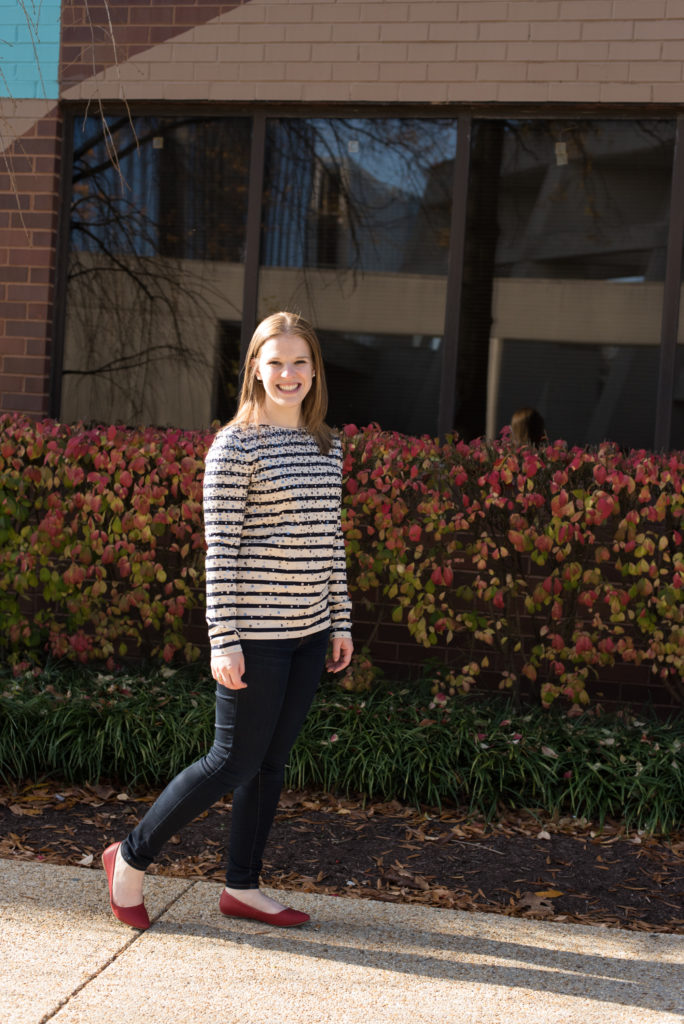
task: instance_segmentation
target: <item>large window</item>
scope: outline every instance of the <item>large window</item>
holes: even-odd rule
[[[246,207],[251,125],[250,119],[125,117],[103,121],[97,116],[74,122],[74,149],[61,410],[62,418],[197,427],[208,424],[217,411],[233,408],[240,346],[229,326],[242,318]]]
[[[259,316],[284,308],[298,310],[312,320],[320,330],[329,381],[331,422],[338,425],[352,421],[364,424],[374,421],[406,433],[436,433],[437,422],[456,135],[456,122],[442,119],[287,119],[268,121],[259,296]]]
[[[666,119],[477,119],[437,116],[431,109],[423,116],[253,117],[154,116],[74,118],[69,252],[64,267],[66,290],[60,417],[199,427],[230,416],[235,408],[241,352],[258,319],[278,309],[298,310],[313,321],[322,340],[330,390],[330,423],[370,423],[412,434],[436,433],[454,409],[453,426],[464,438],[497,434],[520,406],[534,406],[544,417],[549,437],[590,445],[608,438],[624,446],[652,447],[657,433],[660,346],[673,290],[666,281],[676,123]],[[671,445],[684,445],[683,344],[676,359]]]
[[[486,429],[492,435],[508,422],[516,408],[533,406],[544,416],[549,436],[582,445],[610,439],[628,447],[652,443],[655,425],[658,364],[674,144],[674,123],[659,121],[528,121],[482,122],[475,125],[471,185],[472,204],[466,248],[466,282],[474,288],[462,319],[461,379],[475,376],[486,399]],[[461,400],[463,431],[482,433],[466,393]]]

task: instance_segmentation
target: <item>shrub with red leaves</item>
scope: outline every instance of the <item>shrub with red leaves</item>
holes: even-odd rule
[[[684,455],[623,452],[608,443],[592,450],[572,449],[559,442],[540,448],[515,448],[506,440],[494,443],[418,438],[349,425],[341,432],[345,450],[343,516],[351,590],[358,595],[381,592],[395,622],[404,622],[416,642],[428,648],[462,634],[472,641],[462,664],[449,674],[456,692],[468,692],[484,670],[496,672],[503,690],[532,685],[546,706],[560,696],[576,707],[588,703],[587,682],[605,668],[629,662],[646,665],[678,701],[684,702],[684,556],[682,552]],[[0,599],[7,659],[13,664],[54,656],[112,664],[131,651],[164,660],[197,658],[200,648],[189,639],[190,613],[203,604],[202,473],[211,432],[65,425],[4,414],[0,419]]]

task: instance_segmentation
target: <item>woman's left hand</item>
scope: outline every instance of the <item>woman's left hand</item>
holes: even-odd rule
[[[327,671],[335,673],[342,671],[350,664],[353,652],[353,643],[350,637],[334,637],[332,640],[332,652],[331,656],[326,662],[326,667]]]

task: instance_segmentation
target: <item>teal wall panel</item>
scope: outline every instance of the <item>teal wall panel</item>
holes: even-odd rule
[[[58,99],[60,89],[58,84],[61,0],[26,0],[11,2],[0,0],[0,96],[20,99],[37,98]]]

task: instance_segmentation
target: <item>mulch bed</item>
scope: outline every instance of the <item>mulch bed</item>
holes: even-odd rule
[[[665,932],[684,932],[684,832],[662,837],[627,833],[622,823],[609,821],[603,827],[569,818],[546,819],[530,811],[509,813],[488,824],[457,808],[417,808],[397,803],[363,803],[326,794],[288,791],[283,796],[266,853],[263,883],[272,887],[358,898],[369,898],[586,924]],[[99,868],[102,848],[127,833],[157,794],[125,793],[108,786],[60,787],[52,781],[20,787],[0,787],[0,857]],[[225,799],[172,839],[152,872],[167,875],[223,880],[224,851],[230,823],[230,801]]]

